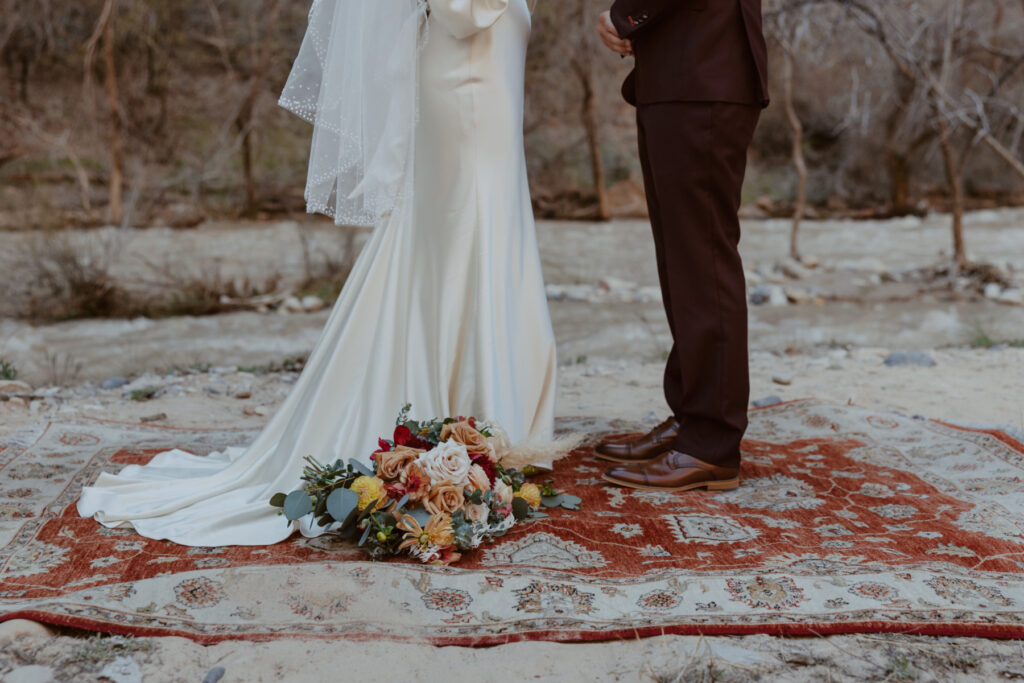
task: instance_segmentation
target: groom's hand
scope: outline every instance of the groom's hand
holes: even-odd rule
[[[618,32],[613,23],[610,16],[610,11],[606,11],[600,15],[597,30],[602,42],[611,50],[624,57],[633,55],[633,50],[631,42],[620,38]]]

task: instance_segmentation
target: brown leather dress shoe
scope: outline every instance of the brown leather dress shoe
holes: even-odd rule
[[[712,491],[730,490],[739,487],[739,469],[715,466],[677,451],[671,450],[651,462],[611,467],[603,474],[603,479],[613,484],[642,490],[683,491],[700,488]]]
[[[663,454],[671,449],[672,444],[679,432],[679,424],[674,417],[670,417],[644,436],[626,441],[603,441],[596,447],[595,452],[596,457],[603,460],[619,463],[635,463],[649,461]]]

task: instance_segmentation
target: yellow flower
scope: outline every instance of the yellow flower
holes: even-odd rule
[[[533,508],[538,508],[541,504],[541,493],[540,489],[537,485],[530,483],[526,483],[521,486],[520,490],[514,496],[522,498]]]
[[[424,549],[434,546],[441,549],[451,546],[455,539],[451,523],[451,517],[445,514],[435,514],[430,520],[425,527],[421,527],[413,517],[407,515],[396,525],[398,529],[405,532],[403,541],[399,547],[399,551],[414,546]]]
[[[377,501],[374,510],[380,509],[385,506],[387,502],[387,496],[384,482],[377,477],[361,476],[352,483],[350,488],[359,495],[358,511],[363,512],[372,502]]]

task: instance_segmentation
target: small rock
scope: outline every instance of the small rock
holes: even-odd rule
[[[225,667],[217,666],[210,670],[203,680],[203,683],[218,683],[225,674],[226,672]]]
[[[1024,289],[1008,289],[1002,291],[997,300],[1000,303],[1015,305],[1024,305]]]
[[[218,366],[210,368],[209,372],[210,374],[219,375],[233,374],[238,371],[238,367],[233,365],[229,366]]]
[[[289,313],[300,313],[305,311],[302,304],[302,301],[296,297],[292,296],[285,299],[281,304],[278,309],[279,312],[288,314]]]
[[[813,255],[805,255],[802,259],[803,265],[807,268],[812,269],[816,269],[820,264],[819,258]]]
[[[122,656],[107,664],[98,674],[98,678],[103,679],[108,679],[114,683],[142,683],[142,672],[137,662],[130,657]]]
[[[204,388],[205,393],[209,395],[222,395],[223,393],[222,391],[212,386],[208,386]]]
[[[754,305],[759,305],[768,304],[774,306],[779,306],[788,304],[788,299],[784,290],[780,285],[766,284],[762,284],[752,288],[749,295],[750,303]]]
[[[53,669],[49,667],[37,665],[30,665],[16,668],[6,674],[3,679],[5,683],[49,683],[55,680],[55,673]]]
[[[53,635],[49,628],[37,622],[21,619],[16,619],[0,623],[0,643],[6,642],[25,637],[49,637]]]
[[[140,422],[145,423],[149,423],[161,421],[166,420],[168,416],[166,413],[159,413],[157,414],[140,418]]]
[[[983,292],[984,296],[989,299],[998,299],[1003,291],[1002,287],[997,283],[992,282],[985,285]]]
[[[315,296],[306,296],[301,301],[302,308],[306,312],[316,312],[322,310],[326,307],[325,301],[319,297]]]
[[[783,274],[789,278],[795,280],[801,280],[810,276],[809,270],[801,263],[794,259],[790,258],[781,263],[779,267]]]
[[[251,391],[243,390],[232,394],[234,398],[241,400],[248,399],[252,397]]]
[[[752,403],[755,408],[763,408],[779,404],[783,402],[783,398],[773,395],[760,399],[756,400]]]
[[[786,288],[785,293],[789,302],[795,304],[805,303],[811,299],[811,294],[806,289],[800,288]]]
[[[777,374],[772,377],[772,381],[777,384],[785,386],[791,385],[794,378],[792,374]]]
[[[267,408],[263,406],[246,406],[243,411],[244,414],[250,416],[258,416],[262,417],[268,415],[269,412]]]
[[[129,380],[120,376],[114,376],[103,381],[100,385],[101,389],[112,390],[122,388],[128,384]]]
[[[13,380],[0,380],[0,393],[32,393],[32,386],[22,381]]]
[[[926,353],[918,351],[897,351],[890,354],[884,361],[885,365],[891,367],[917,366],[922,367],[933,367],[937,364],[933,357]]]
[[[24,398],[18,397],[12,397],[5,403],[13,407],[23,408],[27,408],[29,404]]]

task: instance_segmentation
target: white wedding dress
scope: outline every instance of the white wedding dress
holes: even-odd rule
[[[291,525],[267,503],[273,493],[297,489],[306,455],[325,461],[354,458],[368,463],[380,436],[389,437],[401,406],[412,402],[414,418],[469,414],[501,424],[513,442],[552,438],[556,373],[555,345],[546,301],[526,174],[522,128],[525,55],[531,23],[526,0],[432,0],[428,38],[420,59],[420,113],[415,139],[414,199],[401,204],[377,226],[359,258],[293,391],[250,447],[201,456],[175,450],[158,455],[146,466],[128,466],[117,475],[103,473],[80,497],[78,512],[109,526],[132,526],[143,536],[197,546],[273,544],[287,538],[296,528],[309,536],[323,532],[308,519]]]

